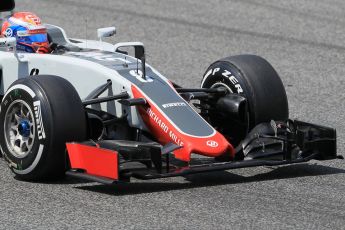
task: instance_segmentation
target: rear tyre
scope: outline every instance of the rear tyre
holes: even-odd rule
[[[18,179],[29,180],[56,179],[63,176],[66,169],[65,143],[69,141],[81,141],[85,139],[86,135],[86,117],[84,109],[78,94],[72,85],[66,80],[57,76],[45,75],[38,75],[38,76],[23,78],[16,81],[10,86],[3,99],[1,104],[0,119],[3,123],[0,127],[0,143],[5,160],[7,160],[11,169],[16,175]]]
[[[248,111],[247,119],[245,123],[240,123],[221,116],[221,111],[209,111],[208,115],[210,123],[218,129],[222,133],[229,136],[237,143],[254,127],[260,123],[272,120],[284,120],[288,119],[288,103],[286,93],[282,82],[279,76],[272,66],[267,61],[261,57],[253,55],[238,55],[221,59],[210,65],[204,75],[201,85],[202,88],[214,88],[221,87],[226,88],[229,93],[239,94],[247,99]]]

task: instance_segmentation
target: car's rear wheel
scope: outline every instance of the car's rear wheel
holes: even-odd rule
[[[202,88],[225,88],[230,95],[230,93],[239,94],[246,98],[248,111],[246,120],[240,122],[226,117],[222,111],[209,110],[208,114],[208,118],[211,124],[217,128],[222,133],[230,137],[236,145],[253,127],[260,123],[272,120],[284,120],[288,119],[288,103],[286,93],[282,82],[279,76],[272,66],[267,61],[261,57],[253,55],[238,55],[221,59],[213,63],[205,72],[201,85]]]
[[[65,142],[70,141],[80,141],[84,139],[86,134],[86,117],[84,109],[78,94],[72,85],[64,79],[56,76],[44,75],[38,75],[17,80],[8,89],[1,103],[0,120],[4,121],[0,128],[0,144],[4,157],[8,162],[10,167],[19,179],[30,180],[51,179],[59,177],[63,175],[66,167],[65,150]]]

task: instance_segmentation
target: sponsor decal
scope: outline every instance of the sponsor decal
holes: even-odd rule
[[[175,103],[171,103],[163,104],[162,107],[165,108],[178,107],[187,106],[186,103],[182,102],[173,102]]]
[[[130,70],[129,73],[131,76],[136,77],[139,81],[144,82],[153,82],[153,79],[146,75],[146,79],[143,79],[143,72],[140,70]]]
[[[28,15],[27,14],[25,18],[31,23],[34,24],[39,25],[41,24],[41,20],[36,16],[31,14]]]
[[[36,121],[38,134],[38,138],[41,139],[45,139],[46,137],[44,128],[42,118],[41,108],[40,101],[36,101],[32,104],[34,104],[34,109]]]
[[[116,62],[130,64],[131,62],[126,59],[112,55],[113,54],[106,54],[94,52],[68,52],[67,54],[78,57],[91,58],[92,58],[99,61],[101,61]]]
[[[12,37],[13,35],[13,30],[11,28],[7,28],[4,34],[5,37]]]
[[[11,17],[7,20],[12,24],[14,24],[22,26],[28,29],[29,30],[41,29],[45,29],[45,26],[43,26],[42,27],[41,22],[38,24],[33,24],[31,20],[31,22],[26,22],[16,18],[12,17]]]
[[[28,35],[37,34],[43,34],[47,33],[47,30],[44,28],[38,28],[36,29],[32,29],[27,31]]]
[[[28,32],[25,30],[21,30],[23,31],[17,31],[17,36],[21,37],[26,36],[28,36]]]
[[[218,147],[218,143],[216,141],[212,140],[208,140],[206,143],[206,145],[211,147],[214,148]]]
[[[17,43],[17,49],[22,50],[26,50],[27,48],[27,47]],[[28,52],[32,51],[32,48],[30,48]],[[30,49],[31,49],[31,50],[30,51]]]
[[[185,145],[184,144],[175,133],[171,130],[169,128],[160,118],[160,117],[149,108],[146,111],[147,113],[154,122],[161,128],[163,132],[167,134],[177,145],[181,146]]]

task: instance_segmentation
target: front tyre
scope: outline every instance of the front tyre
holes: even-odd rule
[[[16,81],[9,87],[1,103],[0,120],[4,121],[0,128],[0,144],[4,157],[8,162],[10,167],[19,179],[28,180],[54,179],[63,175],[65,170],[65,143],[68,141],[80,141],[84,140],[86,133],[86,118],[84,109],[78,94],[72,85],[64,79],[56,76],[44,75],[23,78]]]
[[[238,55],[221,59],[211,64],[205,73],[201,84],[201,88],[225,88],[229,94],[239,94],[247,99],[248,115],[245,123],[239,123],[229,117],[223,116],[223,111],[211,110],[208,113],[208,118],[211,124],[224,134],[230,137],[236,145],[241,139],[245,137],[248,132],[258,124],[272,120],[285,120],[289,117],[287,96],[282,82],[278,74],[268,61],[261,57],[254,55]]]

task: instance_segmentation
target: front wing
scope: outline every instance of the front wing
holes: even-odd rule
[[[251,132],[248,136],[237,148],[236,158],[231,160],[225,158],[213,158],[201,156],[193,157],[190,161],[186,162],[178,160],[173,156],[173,151],[181,147],[171,144],[168,146],[162,146],[155,142],[145,142],[110,140],[106,140],[97,142],[71,143],[67,143],[67,149],[71,168],[67,171],[67,175],[107,184],[112,184],[120,182],[129,182],[131,177],[145,180],[169,177],[181,176],[198,173],[227,170],[239,168],[262,166],[274,166],[292,164],[306,162],[313,159],[320,160],[328,160],[342,157],[336,155],[336,133],[335,129],[297,121],[291,122],[287,132],[276,133],[272,135],[256,132]]]

